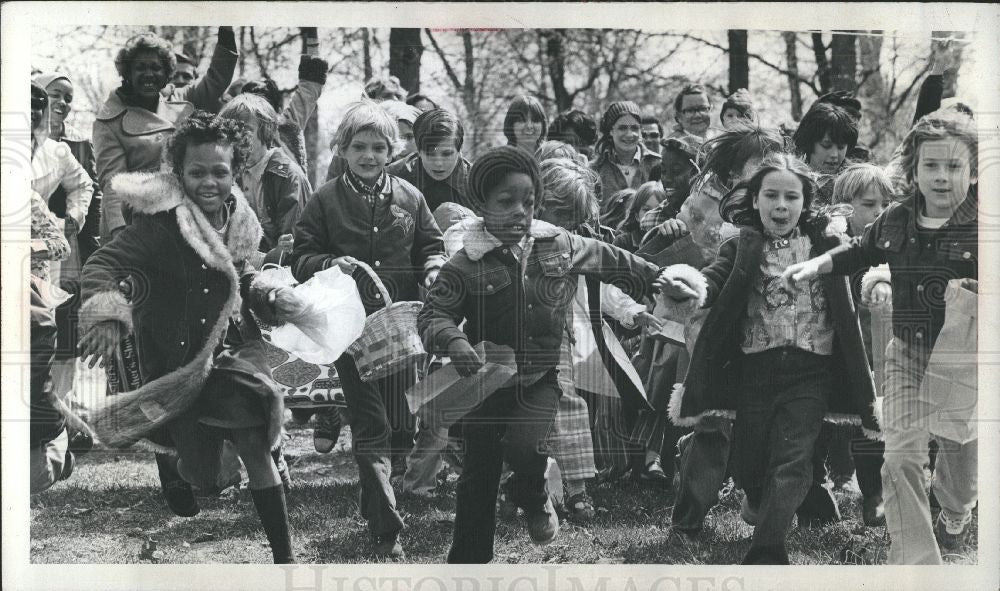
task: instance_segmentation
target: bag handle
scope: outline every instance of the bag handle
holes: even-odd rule
[[[387,310],[392,302],[389,292],[382,281],[371,267],[366,263],[362,261],[357,261],[356,265],[365,271],[369,276],[382,296],[386,308]]]

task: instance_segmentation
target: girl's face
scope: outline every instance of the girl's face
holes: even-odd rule
[[[213,214],[219,210],[230,194],[234,180],[232,166],[234,151],[233,146],[213,143],[187,145],[182,170],[182,184],[186,195],[193,201],[207,214]]]
[[[417,150],[415,142],[415,137],[410,123],[405,121],[399,120],[397,124],[401,140],[405,143],[403,149],[397,156],[402,157],[411,154]]]
[[[59,78],[48,85],[46,89],[50,106],[50,124],[57,130],[61,129],[63,123],[70,111],[73,98],[73,87],[71,83],[64,78]]]
[[[636,219],[641,220],[644,215],[649,211],[658,206],[660,202],[655,195],[650,195],[638,210]]]
[[[842,165],[846,157],[848,147],[847,144],[835,144],[830,138],[827,133],[820,142],[814,144],[813,149],[808,158],[808,164],[815,171],[828,174],[835,173]]]
[[[950,218],[959,205],[966,199],[970,186],[978,181],[971,171],[971,151],[966,143],[956,138],[950,137],[945,139],[927,140],[920,144],[914,177],[923,199],[927,217]]]
[[[882,212],[884,199],[882,194],[876,187],[872,186],[853,198],[851,204],[854,210],[850,220],[852,235],[857,236],[862,236],[865,227],[873,222]]]
[[[388,161],[391,155],[388,139],[373,130],[363,130],[353,136],[345,151],[344,156],[348,163],[350,170],[361,178],[367,181],[373,181],[377,180]]]
[[[631,153],[636,150],[641,139],[641,128],[639,120],[631,115],[624,115],[616,120],[611,130],[611,135],[615,150],[620,152]]]
[[[533,220],[535,203],[534,186],[530,176],[524,173],[514,172],[506,175],[503,180],[488,192],[483,207],[483,216],[486,229],[506,246],[518,243],[527,232]]]
[[[753,204],[754,209],[758,210],[764,228],[767,233],[776,236],[785,236],[791,233],[797,225],[803,209],[804,200],[801,181],[795,174],[785,170],[778,170],[767,174],[763,179],[760,190],[754,199]]]
[[[431,178],[438,181],[442,181],[448,178],[454,170],[462,154],[455,147],[456,139],[452,136],[445,139],[431,150],[420,151],[419,154],[423,168]]]
[[[736,109],[729,108],[724,111],[722,118],[723,129],[730,130],[740,125],[749,123],[749,118],[745,117]]]
[[[523,119],[515,122],[513,125],[513,132],[517,146],[524,147],[533,150],[541,136],[543,124],[541,120],[530,119],[530,115],[526,115]]]
[[[167,73],[156,51],[150,50],[144,50],[137,53],[131,64],[129,72],[129,80],[135,93],[142,98],[155,98],[167,82]]]

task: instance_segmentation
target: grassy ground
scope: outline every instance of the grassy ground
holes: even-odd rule
[[[247,490],[231,489],[218,498],[200,499],[202,512],[192,519],[172,516],[161,496],[152,453],[95,450],[79,459],[74,476],[31,498],[31,562],[36,563],[270,563],[270,552]],[[629,483],[596,485],[590,488],[599,512],[596,522],[584,528],[564,522],[556,542],[541,548],[529,543],[522,519],[499,520],[496,543],[496,563],[611,563],[738,564],[747,549],[752,529],[739,518],[740,492],[727,492],[709,515],[704,531],[692,539],[669,528],[674,495],[659,489]],[[310,429],[291,425],[285,454],[293,455],[292,474],[295,482],[288,499],[293,540],[299,561],[314,563],[372,562],[369,539],[358,509],[357,470],[351,455],[347,428],[333,453],[324,455],[313,452]],[[837,492],[844,520],[828,527],[791,530],[788,543],[793,564],[843,564],[845,548],[852,548],[848,562],[884,563],[888,542],[885,527],[865,528],[860,520],[859,494],[855,491]],[[401,538],[410,563],[442,563],[447,552],[453,527],[456,477],[452,475],[433,499],[397,496],[407,526]],[[972,565],[977,560],[975,546],[946,557],[949,562]]]

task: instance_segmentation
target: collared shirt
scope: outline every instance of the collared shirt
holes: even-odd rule
[[[369,205],[373,205],[378,197],[384,193],[389,186],[388,181],[388,176],[385,170],[382,170],[378,179],[373,184],[368,184],[347,167],[344,174],[344,179],[350,188],[367,201]]]
[[[821,355],[832,355],[834,330],[822,278],[813,279],[807,288],[791,293],[784,288],[781,281],[782,272],[791,264],[809,260],[812,248],[811,240],[797,229],[789,236],[783,238],[768,236],[764,246],[759,272],[752,282],[743,325],[743,337],[741,347],[744,353],[755,353],[774,348],[790,346]]]
[[[632,159],[626,163],[621,163],[618,159],[617,154],[613,149],[611,153],[612,160],[622,173],[625,178],[627,185],[631,185],[633,178],[641,165],[640,150],[637,148],[634,153]]]

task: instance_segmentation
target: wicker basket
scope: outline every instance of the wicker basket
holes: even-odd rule
[[[366,382],[374,381],[393,374],[413,363],[422,359],[426,354],[417,330],[417,316],[422,306],[421,302],[399,302],[393,303],[386,287],[371,267],[365,263],[359,261],[357,265],[367,272],[379,291],[386,306],[367,317],[363,334],[346,350],[353,356],[362,380]]]

